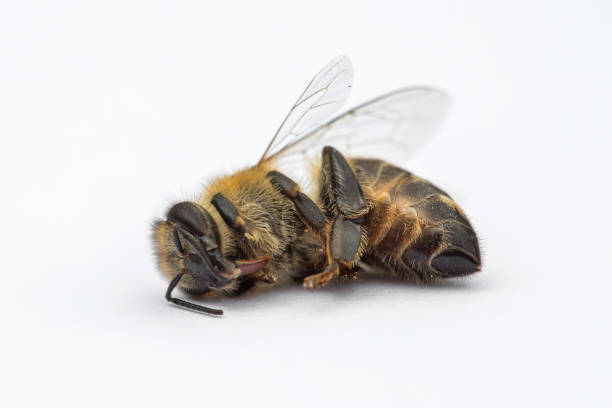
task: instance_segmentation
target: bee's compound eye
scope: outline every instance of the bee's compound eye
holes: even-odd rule
[[[209,229],[201,212],[197,206],[190,202],[182,202],[175,205],[168,211],[167,220],[179,224],[198,236],[206,234]]]
[[[214,280],[213,276],[211,275],[208,263],[199,255],[191,253],[185,257],[184,262],[185,270],[187,274],[191,276],[195,283],[198,288],[203,288],[207,287],[211,285],[211,280]]]
[[[198,237],[202,242],[204,244],[205,248],[207,251],[211,251],[217,249],[218,245],[216,241],[214,240],[212,236],[208,235],[202,235]]]
[[[206,266],[204,262],[200,256],[192,253],[186,256],[184,261],[184,265],[187,272],[190,275],[196,280],[207,279],[208,275],[206,271]]]
[[[186,263],[197,265],[199,265],[203,263],[202,259],[198,255],[194,254],[190,254],[187,256]]]
[[[200,256],[195,254],[189,254],[185,259],[185,267],[192,275],[196,274],[197,275],[201,275],[201,270],[203,269],[204,263],[204,262]]]

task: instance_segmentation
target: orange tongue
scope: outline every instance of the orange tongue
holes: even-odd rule
[[[251,260],[239,260],[235,261],[235,265],[240,271],[240,276],[248,275],[256,272],[266,266],[270,259],[269,257],[264,257]]]

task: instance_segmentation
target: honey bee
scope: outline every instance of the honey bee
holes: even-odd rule
[[[353,78],[352,64],[346,56],[338,56],[316,75],[291,109],[256,165],[213,180],[196,200],[177,203],[169,209],[164,220],[156,220],[153,227],[153,242],[160,270],[170,282],[166,292],[166,300],[185,308],[217,315],[223,312],[173,297],[172,292],[176,285],[189,294],[240,294],[254,287],[300,281],[306,289],[317,289],[341,275],[357,275],[367,270],[382,270],[416,281],[428,281],[468,275],[482,269],[477,236],[465,214],[450,196],[430,182],[388,162],[372,157],[373,147],[402,154],[411,150],[428,136],[446,111],[448,98],[443,92],[429,87],[404,88],[381,96],[330,119],[348,97]],[[312,188],[308,193],[290,176],[291,167],[305,169],[310,165]],[[359,149],[367,153],[358,156]]]

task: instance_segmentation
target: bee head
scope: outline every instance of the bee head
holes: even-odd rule
[[[221,240],[218,228],[214,219],[203,207],[191,202],[182,202],[171,207],[167,214],[167,220],[173,227],[172,240],[177,252],[182,259],[184,272],[192,278],[191,292],[202,292],[223,287],[232,279],[233,265],[222,257],[221,250]]]
[[[154,242],[160,266],[165,275],[171,279],[166,295],[167,300],[179,305],[196,310],[214,314],[222,314],[221,310],[208,308],[171,297],[171,291],[181,282],[181,288],[188,293],[201,294],[225,288],[231,286],[234,281],[253,270],[262,268],[267,263],[267,259],[250,262],[247,267],[224,258],[221,248],[222,242],[218,226],[214,219],[206,209],[193,202],[180,202],[169,209],[165,221],[158,221],[154,226]]]

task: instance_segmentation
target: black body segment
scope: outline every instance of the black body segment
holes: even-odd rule
[[[456,249],[466,254],[476,262],[479,262],[480,258],[480,253],[478,239],[474,230],[469,226],[461,222],[450,221],[443,223],[443,228],[446,233],[447,247],[449,248]]]
[[[217,210],[223,219],[226,224],[232,228],[238,231],[240,230],[240,225],[239,216],[238,212],[232,203],[225,197],[222,194],[218,193],[213,196],[211,202]]]
[[[273,185],[277,187],[282,194],[292,200],[300,217],[305,223],[316,231],[323,229],[326,224],[326,220],[318,206],[306,195],[300,191],[299,185],[283,174],[277,171],[270,171],[267,175]]]
[[[417,241],[413,244],[413,248],[422,252],[428,255],[433,254],[436,250],[442,244],[444,237],[444,231],[440,228],[434,226],[430,226],[425,228],[422,232]]]
[[[330,247],[332,258],[340,260],[346,263],[349,263],[353,261],[358,251],[361,239],[361,226],[353,221],[342,216],[338,216],[335,220],[332,226],[330,240]]]
[[[226,224],[238,234],[241,245],[244,251],[248,257],[253,258],[254,256],[254,251],[247,237],[247,233],[244,220],[242,219],[234,205],[224,196],[220,193],[216,193],[211,200],[212,204],[217,210]]]
[[[367,244],[367,238],[363,224],[368,208],[361,186],[353,170],[341,153],[327,145],[322,151],[322,163],[320,177],[320,196],[325,212],[326,221],[331,225],[325,238],[326,244],[326,263],[322,272],[312,274],[304,279],[304,287],[308,289],[314,289],[328,283],[340,274],[340,268],[351,269],[356,265]]]
[[[332,197],[334,202],[328,204],[335,206],[340,213],[348,218],[362,218],[367,210],[366,202],[360,184],[351,167],[341,153],[331,146],[327,146],[323,149],[322,172],[327,175],[322,184],[328,184],[322,187],[328,189]]]
[[[208,235],[212,233],[214,239],[218,241],[220,239],[218,229],[211,215],[203,208],[191,202],[184,201],[175,205],[167,212],[167,220],[180,225],[194,235],[199,237]]]
[[[307,224],[315,230],[320,230],[324,228],[326,224],[325,218],[323,214],[319,208],[308,196],[301,192],[299,192],[295,198],[294,203],[299,214]]]
[[[410,180],[410,182],[405,182],[401,184],[398,194],[406,197],[410,197],[412,201],[419,201],[437,195],[441,195],[448,196],[445,192],[434,185],[424,180],[420,179],[416,177],[411,177],[410,179],[406,178],[405,181]],[[399,171],[403,171],[400,169],[395,167]]]
[[[455,249],[446,249],[435,257],[431,262],[432,267],[442,275],[447,277],[462,276],[470,274],[479,269],[479,264],[463,252]]]
[[[273,170],[269,172],[268,171],[267,176],[270,180],[279,190],[283,194],[289,198],[294,199],[296,198],[297,194],[300,190],[299,185],[292,180],[288,177],[277,171]]]
[[[362,223],[368,208],[359,182],[353,170],[341,153],[332,147],[327,146],[323,149],[322,158],[322,170],[324,182],[321,186],[323,197],[327,196],[328,217],[333,219],[330,237],[330,248],[332,258],[349,264],[355,262],[362,240]]]
[[[402,254],[401,259],[406,267],[420,275],[430,270],[429,261],[434,254],[443,243],[444,236],[444,232],[442,229],[435,227],[425,227],[421,234],[412,245],[409,246]],[[406,274],[400,270],[400,271],[401,276]]]

